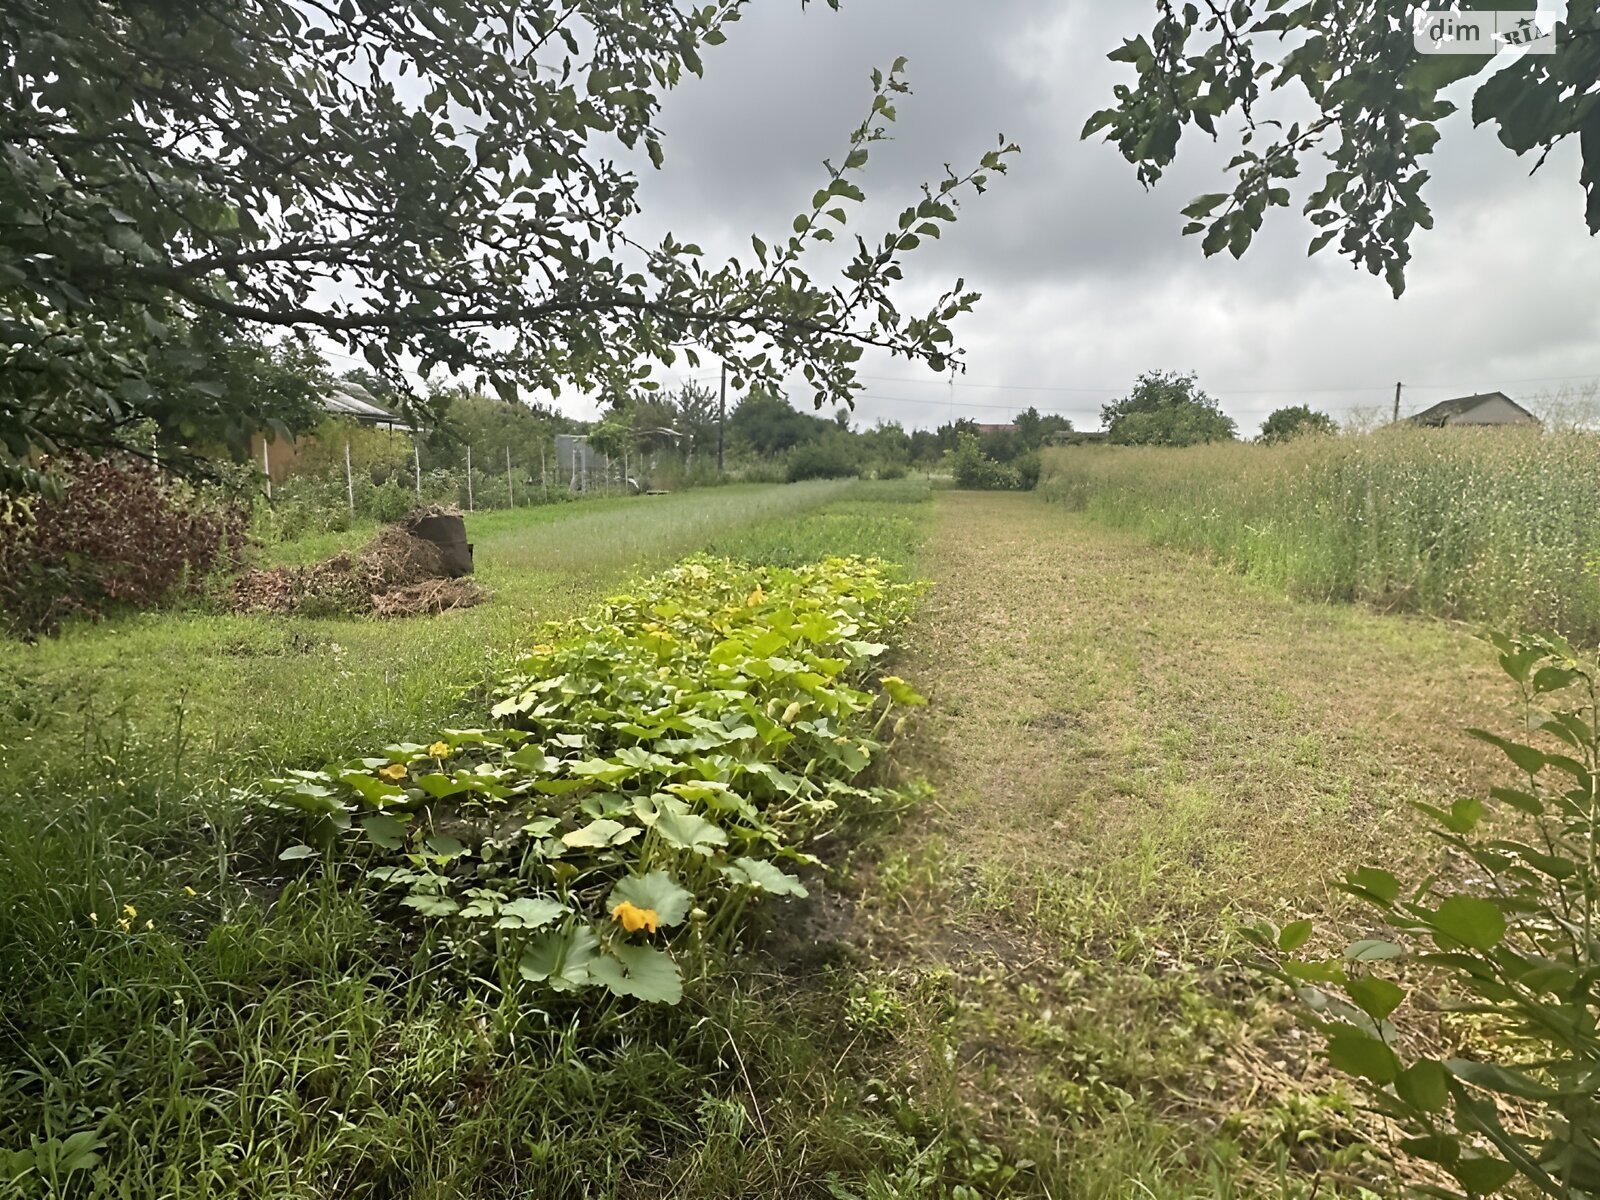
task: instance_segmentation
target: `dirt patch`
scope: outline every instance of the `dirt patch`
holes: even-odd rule
[[[354,554],[341,554],[314,566],[251,570],[236,578],[232,590],[232,608],[237,612],[289,615],[372,615],[389,618],[434,614],[481,603],[487,595],[474,581],[452,577],[437,545],[414,536],[404,523],[385,527],[366,547]]]

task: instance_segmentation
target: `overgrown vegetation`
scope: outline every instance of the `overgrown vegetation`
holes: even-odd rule
[[[694,978],[678,1008],[617,1003],[577,1035],[560,1015],[573,998],[541,989],[514,999],[483,972],[451,970],[448,928],[407,908],[377,910],[354,875],[362,850],[329,874],[276,860],[280,849],[229,795],[241,777],[315,765],[485,709],[484,676],[506,666],[496,649],[535,634],[531,616],[578,612],[633,563],[659,563],[707,540],[740,559],[797,561],[886,550],[903,560],[919,544],[927,485],[822,484],[753,488],[479,516],[471,526],[493,603],[389,633],[361,622],[157,616],[80,630],[4,663],[0,825],[0,933],[10,969],[0,975],[0,1145],[19,1181],[0,1182],[0,1195],[238,1195],[470,1197],[882,1193],[914,1186],[943,1195],[1010,1177],[1004,1159],[929,1103],[883,1102],[869,1073],[839,1067],[857,1029],[844,1021],[849,977],[813,976],[803,990],[769,965]],[[605,896],[591,915],[620,929]],[[439,775],[476,753],[468,740]],[[743,821],[702,810],[731,833]],[[661,941],[641,928],[629,944]]]
[[[1583,432],[1548,434],[1517,429],[1439,430],[1404,427],[1359,437],[1313,438],[1278,446],[1218,445],[1183,450],[1074,447],[1048,451],[1041,490],[1047,497],[1113,525],[1139,530],[1159,542],[1197,551],[1300,597],[1368,602],[1383,608],[1423,612],[1513,628],[1548,629],[1589,643],[1600,639],[1600,513],[1593,481],[1600,476],[1600,439]]]
[[[79,460],[52,471],[61,484],[54,492],[0,503],[0,619],[9,635],[30,637],[54,631],[68,618],[101,616],[119,609],[147,608],[204,592],[214,572],[236,567],[244,544],[246,512],[220,494],[192,487],[139,460]]]
[[[1595,1098],[1600,1062],[1593,993],[1600,970],[1600,732],[1600,671],[1561,640],[1496,637],[1502,668],[1522,691],[1528,726],[1542,746],[1476,729],[1472,734],[1498,748],[1519,773],[1514,784],[1448,806],[1419,805],[1445,848],[1442,863],[1418,883],[1405,885],[1389,866],[1362,866],[1340,885],[1384,932],[1349,942],[1342,954],[1295,956],[1314,934],[1309,919],[1256,931],[1258,942],[1285,955],[1272,963],[1273,974],[1300,991],[1312,1024],[1326,1035],[1330,1062],[1358,1079],[1377,1112],[1396,1123],[1404,1135],[1389,1153],[1429,1163],[1453,1186],[1432,1185],[1427,1194],[1464,1199],[1499,1194],[1515,1180],[1544,1196],[1568,1200],[1600,1194],[1600,1127]],[[1455,1035],[1468,1043],[1457,1057],[1444,1057],[1426,1031],[1440,1009],[1458,1022]],[[1421,981],[1403,973],[1408,962],[1423,969]]]
[[[866,670],[889,646],[876,641],[902,622],[917,591],[869,562],[833,558],[801,568],[754,569],[698,557],[614,598],[588,617],[550,628],[502,688],[493,712],[500,728],[454,729],[267,783],[266,796],[273,807],[309,816],[312,841],[372,881],[404,892],[401,904],[439,926],[435,945],[445,965],[487,972],[509,996],[548,1006],[545,990],[568,993],[601,986],[615,996],[675,1004],[683,994],[683,966],[702,972],[731,942],[746,904],[757,895],[806,896],[804,884],[783,867],[819,865],[807,847],[843,823],[897,805],[892,792],[855,783],[884,748],[879,738],[895,707],[924,701],[896,676],[869,682]],[[284,860],[317,857],[311,845],[283,850]]]

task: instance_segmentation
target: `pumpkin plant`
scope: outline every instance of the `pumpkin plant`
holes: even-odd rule
[[[444,730],[437,737],[265,782],[266,802],[307,817],[308,842],[283,851],[286,859],[332,856],[366,864],[367,879],[400,895],[399,909],[440,924],[456,951],[491,963],[508,987],[521,982],[559,993],[602,987],[614,996],[673,1004],[680,998],[685,958],[729,941],[747,904],[762,897],[807,895],[795,869],[819,865],[808,847],[855,816],[904,804],[903,794],[861,780],[921,696],[901,678],[874,676],[887,636],[909,613],[919,591],[869,560],[831,559],[799,569],[758,568],[696,557],[614,598],[586,617],[550,626],[500,684],[489,728]]]
[[[1299,957],[1314,931],[1309,921],[1253,930],[1253,938],[1273,951],[1270,972],[1299,990],[1312,1024],[1325,1033],[1329,1062],[1354,1076],[1377,1111],[1405,1132],[1398,1151],[1433,1165],[1436,1181],[1416,1188],[1430,1197],[1479,1197],[1509,1190],[1573,1200],[1600,1195],[1600,1040],[1596,1027],[1600,973],[1600,671],[1560,638],[1495,638],[1501,666],[1524,694],[1530,737],[1516,741],[1479,729],[1469,733],[1501,751],[1519,773],[1515,784],[1493,788],[1487,798],[1461,798],[1447,809],[1418,804],[1446,851],[1440,869],[1410,888],[1382,866],[1362,866],[1340,885],[1383,929],[1330,957]],[[1401,1033],[1420,1007],[1407,978],[1436,980],[1429,1000],[1468,1018],[1477,1035],[1458,1058],[1415,1051]]]

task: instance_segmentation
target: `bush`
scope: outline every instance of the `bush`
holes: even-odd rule
[[[860,467],[849,447],[841,440],[825,439],[796,447],[789,455],[786,481],[791,483],[814,479],[849,478],[859,474]]]
[[[1376,1109],[1407,1134],[1397,1151],[1445,1172],[1460,1188],[1427,1188],[1429,1196],[1476,1197],[1498,1193],[1520,1176],[1530,1194],[1574,1200],[1600,1193],[1600,1108],[1595,1097],[1600,1064],[1593,986],[1600,973],[1600,778],[1600,669],[1557,639],[1496,639],[1502,667],[1522,691],[1537,746],[1473,729],[1470,734],[1500,749],[1518,773],[1508,786],[1493,788],[1488,799],[1463,797],[1446,810],[1418,804],[1447,850],[1438,870],[1411,888],[1384,867],[1362,866],[1339,886],[1363,906],[1363,931],[1374,921],[1381,930],[1332,956],[1292,957],[1312,936],[1310,921],[1252,930],[1252,938],[1274,953],[1268,971],[1297,990],[1310,1006],[1308,1022],[1326,1034],[1329,1061],[1356,1078]],[[1444,1058],[1423,1038],[1404,1037],[1407,1023],[1430,1024],[1442,1005],[1437,997],[1406,1005],[1418,967],[1425,981],[1441,986],[1444,1008],[1470,1015],[1471,1057]]]
[[[977,437],[969,433],[960,433],[951,460],[952,469],[957,487],[978,490],[1019,490],[1022,486],[1020,474],[1016,468],[998,462],[984,454]]]
[[[9,631],[27,637],[52,632],[69,616],[102,616],[118,607],[151,608],[183,596],[200,594],[213,570],[236,563],[243,545],[246,515],[242,508],[176,480],[141,462],[83,461],[71,465],[60,498],[38,497],[10,508],[0,523],[0,612]]]

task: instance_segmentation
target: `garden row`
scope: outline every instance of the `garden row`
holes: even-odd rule
[[[282,851],[284,861],[363,875],[379,908],[415,926],[419,945],[461,970],[495,979],[503,993],[598,991],[649,1002],[677,1002],[684,982],[736,936],[745,906],[764,896],[807,894],[798,872],[816,865],[815,843],[848,821],[903,804],[900,792],[862,782],[919,696],[903,680],[875,673],[886,638],[909,613],[919,588],[894,579],[877,562],[835,558],[795,569],[746,567],[721,559],[695,557],[581,618],[552,626],[501,686],[491,724],[398,744],[316,771],[296,771],[265,783],[266,803],[304,816],[305,840]]]

